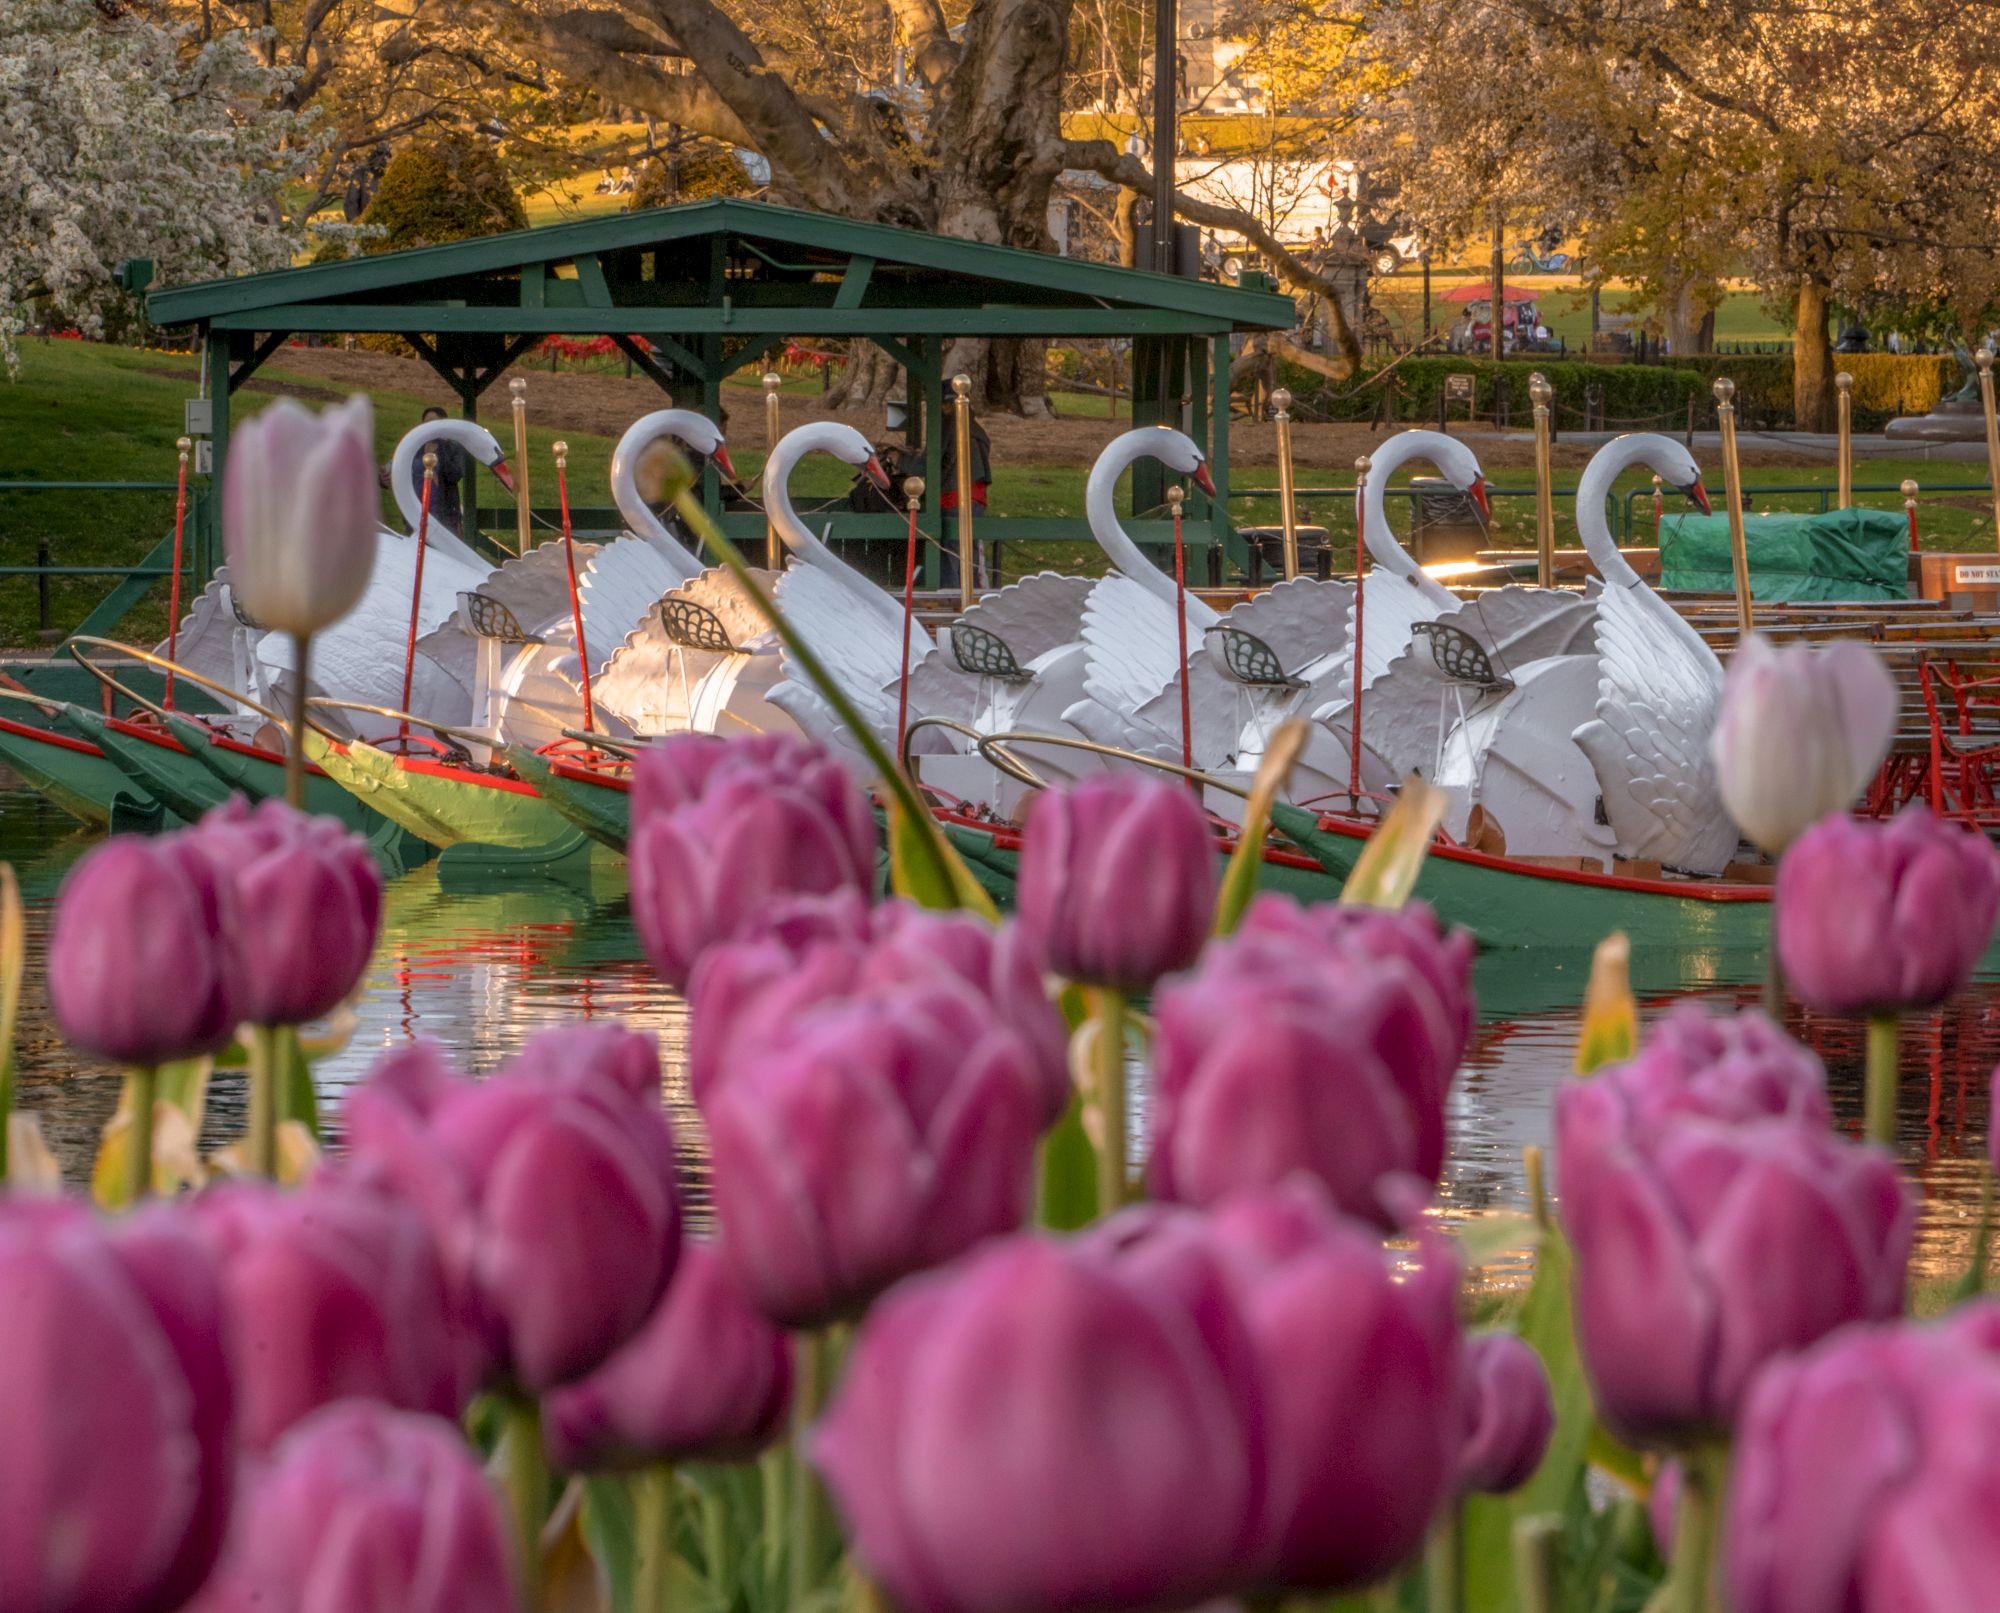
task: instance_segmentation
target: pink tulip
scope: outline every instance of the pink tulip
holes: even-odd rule
[[[69,1202],[0,1199],[0,1481],[0,1607],[11,1613],[171,1613],[202,1585],[215,1559],[230,1512],[234,1458],[233,1399],[221,1294],[208,1253],[181,1212],[151,1208],[116,1224],[103,1222]]]
[[[287,1192],[247,1180],[213,1188],[194,1201],[195,1214],[218,1250],[230,1321],[239,1347],[239,1416],[246,1445],[260,1453],[309,1412],[336,1399],[358,1397],[453,1418],[463,1409],[468,1342],[459,1337],[435,1246],[419,1212],[397,1199],[322,1171],[303,1191]]]
[[[1886,1152],[1837,1140],[1814,1122],[1761,1118],[1732,1124],[1686,1117],[1643,1126],[1630,1095],[1598,1080],[1566,1085],[1557,1102],[1557,1157],[1563,1221],[1575,1251],[1574,1304],[1579,1344],[1604,1423],[1629,1443],[1668,1446],[1727,1433],[1758,1368],[1849,1323],[1899,1314],[1915,1218],[1914,1204]]]
[[[2000,854],[1981,832],[1942,823],[1921,806],[1912,806],[1886,824],[1827,819],[1801,836],[1781,861],[1775,892],[1776,944],[1786,979],[1801,1001],[1834,1014],[1877,1014],[1938,1004],[1964,985],[1992,936],[2000,904]]]
[[[52,1010],[65,1039],[81,1050],[115,1063],[147,1067],[216,1051],[230,1043],[241,1020],[242,970],[232,892],[188,838],[176,835],[150,840],[118,836],[89,852],[67,876],[58,901],[49,949],[48,976]]]
[[[485,1081],[458,1079],[428,1041],[386,1056],[348,1101],[345,1112],[349,1156],[363,1179],[380,1182],[422,1210],[443,1257],[447,1278],[482,1342],[488,1382],[511,1382],[535,1394],[590,1373],[641,1328],[671,1276],[681,1237],[673,1138],[660,1102],[657,1057],[652,1041],[615,1024],[597,1023],[541,1033]]]
[[[1555,1423],[1549,1378],[1537,1352],[1516,1335],[1494,1332],[1474,1335],[1467,1342],[1465,1358],[1465,1436],[1460,1458],[1459,1485],[1462,1491],[1505,1494],[1525,1484],[1543,1460]]]
[[[867,799],[829,753],[812,744],[773,737],[725,741],[709,736],[685,736],[646,748],[635,766],[630,861],[632,914],[649,957],[664,979],[684,990],[703,951],[748,931],[764,908],[788,896],[873,890],[877,837]]]
[[[371,401],[359,395],[317,417],[290,399],[281,399],[235,427],[223,471],[223,534],[231,589],[247,614],[264,627],[297,635],[311,634],[342,619],[359,603],[372,575],[380,518]]]
[[[752,1458],[782,1433],[790,1403],[792,1365],[789,1339],[751,1308],[711,1245],[693,1240],[684,1245],[672,1284],[641,1331],[590,1376],[553,1392],[543,1406],[550,1461],[566,1471],[641,1467],[668,1461],[736,1462]]]
[[[383,881],[365,842],[331,818],[308,816],[273,798],[252,809],[237,795],[205,816],[191,836],[233,888],[236,935],[242,965],[240,1015],[246,1022],[263,1025],[297,1025],[329,1013],[352,994],[372,954],[380,919]]]
[[[1815,821],[1847,810],[1876,772],[1894,737],[1899,702],[1894,680],[1872,650],[1861,644],[1797,645],[1775,651],[1759,633],[1741,641],[1730,664],[1712,745],[1717,780],[1725,807],[1748,838],[1771,853],[1781,852]]]
[[[752,1301],[769,1317],[788,1326],[813,1327],[855,1313],[891,1282],[1020,1226],[1028,1209],[1036,1137],[1048,1114],[1043,1084],[1027,1042],[973,991],[946,977],[928,985],[895,987],[809,1009],[708,1091],[703,1108],[711,1146],[713,1199],[722,1255]]]
[[[1039,792],[1031,807],[1019,873],[1018,917],[1052,970],[1075,981],[1137,993],[1194,962],[1212,928],[1218,881],[1218,852],[1207,820],[1183,784],[1125,772],[1089,776],[1071,788]]]
[[[1446,1093],[1471,1028],[1470,937],[1441,935],[1428,909],[1347,919],[1338,908],[1308,915],[1283,898],[1265,896],[1254,903],[1236,935],[1211,947],[1196,970],[1158,992],[1150,1184],[1158,1197],[1200,1205],[1304,1171],[1320,1179],[1344,1211],[1393,1227],[1394,1182],[1436,1183],[1444,1162]]]
[[[1773,1365],[1757,1379],[1739,1430],[1726,1503],[1724,1559],[1732,1613],[1961,1613],[1991,1605],[2000,1558],[2000,1306],[1982,1300],[1935,1323],[1845,1330],[1805,1353]]]
[[[268,1464],[254,1471],[222,1565],[190,1613],[512,1613],[523,1606],[513,1570],[513,1549],[501,1503],[475,1457],[450,1423],[361,1401],[345,1401],[319,1410],[292,1429],[274,1450]]]
[[[769,908],[745,937],[706,953],[690,985],[689,1078],[697,1102],[704,1102],[715,1080],[753,1055],[808,1006],[949,976],[969,987],[1030,1044],[1052,1121],[1066,1105],[1069,1091],[1066,1028],[1045,988],[1039,963],[1021,929],[1013,923],[989,924],[969,914],[933,912],[899,900],[871,908],[851,889],[826,897],[796,898]]]
[[[1820,1059],[1757,1009],[1725,1015],[1712,1014],[1694,1002],[1676,1006],[1648,1031],[1641,1050],[1627,1062],[1598,1071],[1590,1082],[1600,1095],[1615,1090],[1630,1112],[1632,1126],[1643,1132],[1683,1115],[1728,1122],[1783,1116],[1798,1118],[1823,1128],[1832,1124]]]

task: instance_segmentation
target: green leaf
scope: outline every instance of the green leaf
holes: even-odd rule
[[[1272,806],[1310,736],[1310,727],[1303,719],[1286,720],[1271,738],[1250,793],[1236,851],[1232,854],[1220,890],[1214,930],[1219,937],[1232,934],[1257,891]]]
[[[0,863],[0,1182],[8,1176],[8,1124],[14,1102],[15,1039],[19,1001],[25,965],[25,923],[18,885],[12,864]]]
[[[635,1551],[634,1517],[629,1487],[621,1476],[586,1476],[582,1527],[592,1555],[608,1582],[613,1613],[629,1613],[633,1599]]]
[[[300,1122],[316,1143],[322,1140],[316,1090],[312,1079],[311,1068],[296,1027],[282,1029],[278,1038],[279,1067],[277,1073],[280,1120]]]
[[[1613,932],[1596,945],[1584,1002],[1574,1067],[1578,1075],[1587,1075],[1604,1066],[1630,1059],[1637,1052],[1638,1036],[1637,1006],[1629,982],[1630,943],[1623,932]]]
[[[1083,1227],[1096,1219],[1098,1208],[1096,1152],[1083,1125],[1081,1096],[1073,1086],[1068,1105],[1060,1122],[1042,1138],[1039,1154],[1038,1224],[1052,1230],[1065,1231]]]
[[[1375,827],[1341,890],[1341,903],[1394,910],[1402,907],[1415,887],[1434,834],[1443,816],[1448,797],[1413,774],[1402,783],[1396,802]]]

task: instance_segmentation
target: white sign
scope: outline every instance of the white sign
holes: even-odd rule
[[[2000,586],[2000,565],[1972,565],[1961,564],[1954,566],[1954,586]]]

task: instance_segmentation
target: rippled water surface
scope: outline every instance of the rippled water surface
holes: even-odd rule
[[[579,1015],[616,1016],[659,1035],[671,1106],[699,1195],[701,1134],[685,1085],[686,1005],[650,974],[634,933],[619,872],[607,870],[588,891],[541,882],[467,892],[443,889],[429,866],[390,882],[382,937],[348,1046],[316,1066],[327,1113],[380,1052],[420,1035],[435,1036],[470,1070],[488,1069],[535,1031]],[[1589,961],[1587,953],[1485,954],[1478,965],[1481,1029],[1453,1094],[1453,1146],[1443,1196],[1448,1214],[1470,1216],[1525,1204],[1522,1149],[1547,1142],[1550,1094],[1567,1073]],[[1905,1031],[1899,1149],[1925,1195],[1922,1263],[1937,1275],[1962,1267],[1972,1244],[1987,1131],[1987,1079],[2000,1055],[2000,981],[1988,978],[1940,1011],[1911,1020]],[[40,970],[50,905],[64,871],[95,839],[31,792],[0,790],[0,858],[16,864],[29,908],[30,963],[21,1034],[20,1107],[37,1111],[70,1176],[80,1178],[117,1096],[116,1074],[76,1060],[61,1044],[48,1017]],[[1633,981],[1648,1019],[1686,992],[1721,1003],[1752,1002],[1759,957],[1695,953],[1636,958]],[[1827,1061],[1835,1107],[1843,1125],[1858,1129],[1861,1106],[1861,1027],[1795,1013],[1791,1024]],[[218,1142],[241,1128],[241,1078],[223,1072],[211,1099],[208,1131]],[[1491,1273],[1501,1280],[1520,1274],[1520,1263],[1501,1263]]]

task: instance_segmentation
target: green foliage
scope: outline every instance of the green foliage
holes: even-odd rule
[[[1588,387],[1602,388],[1605,419],[1615,429],[1669,428],[1684,424],[1688,398],[1695,398],[1698,422],[1713,403],[1700,376],[1667,366],[1588,363],[1551,357],[1546,360],[1513,359],[1502,362],[1456,357],[1417,357],[1403,360],[1388,379],[1349,393],[1332,389],[1320,376],[1281,361],[1277,378],[1310,408],[1336,418],[1367,419],[1379,410],[1383,387],[1393,387],[1396,421],[1417,424],[1436,421],[1447,375],[1469,374],[1475,377],[1475,409],[1481,417],[1492,418],[1497,392],[1504,397],[1509,421],[1524,425],[1533,419],[1528,380],[1539,371],[1556,390],[1558,427],[1581,428]],[[1446,407],[1450,419],[1464,421],[1467,406],[1455,399]],[[1783,360],[1789,388],[1790,359]]]
[[[730,147],[714,140],[688,140],[664,156],[645,163],[631,196],[630,207],[640,209],[698,201],[716,197],[751,194],[756,188]]]
[[[380,232],[364,242],[364,251],[373,253],[458,240],[527,227],[526,213],[491,144],[458,134],[404,146],[388,164],[375,195],[359,222]]]

